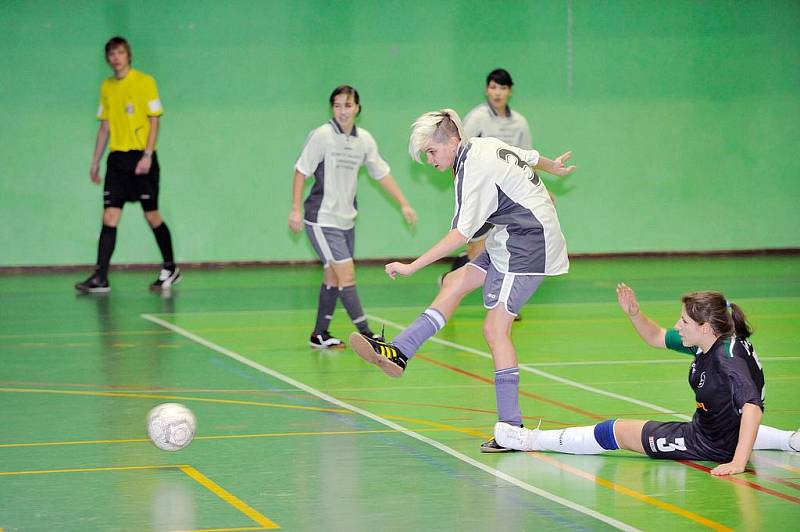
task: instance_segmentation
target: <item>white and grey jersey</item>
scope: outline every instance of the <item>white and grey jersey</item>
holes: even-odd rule
[[[538,163],[539,153],[535,150],[525,150],[514,147],[495,138],[472,138],[459,145],[454,165],[455,179],[455,213],[450,228],[456,229],[466,238],[470,238],[487,221],[495,225],[485,242],[492,264],[501,272],[519,274],[559,275],[566,273],[569,268],[566,244],[554,206],[541,179],[533,172],[532,167]]]
[[[524,116],[507,106],[505,115],[499,115],[496,111],[488,102],[484,102],[471,110],[464,118],[463,127],[465,138],[478,137],[493,137],[513,146],[525,149],[532,149],[531,133],[528,122]]]
[[[371,177],[379,181],[390,172],[389,166],[379,153],[375,140],[367,130],[354,127],[350,135],[345,134],[337,122],[333,119],[310,132],[301,154],[295,164],[295,169],[308,177],[314,176],[314,183],[310,192],[304,203],[304,219],[306,223],[345,229],[352,229],[357,212],[356,190],[358,173],[361,165],[365,165]]]

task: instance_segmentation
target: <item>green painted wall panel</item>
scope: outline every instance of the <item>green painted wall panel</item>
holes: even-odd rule
[[[360,89],[364,109],[359,124],[372,132],[406,195],[421,215],[416,232],[405,228],[399,211],[364,173],[360,184],[357,253],[360,257],[410,256],[422,252],[449,228],[453,194],[447,176],[411,162],[406,153],[408,126],[421,112],[449,105],[463,114],[481,101],[485,74],[497,65],[509,69],[516,82],[512,106],[529,117],[535,145],[551,157],[563,149],[574,149],[578,172],[556,189],[562,225],[572,252],[605,252],[800,247],[800,164],[796,156],[800,127],[800,5],[796,2],[675,2],[663,3],[575,1],[493,3],[451,0],[436,3],[283,1],[74,2],[52,1],[5,1],[0,26],[0,160],[0,265],[89,263],[94,260],[102,192],[87,179],[96,126],[94,118],[100,81],[110,73],[102,56],[102,45],[111,34],[124,34],[133,44],[134,65],[156,77],[166,110],[159,144],[162,169],[162,211],[171,228],[180,261],[311,259],[314,255],[304,236],[292,237],[286,228],[293,163],[309,130],[328,119],[327,95],[335,85],[348,82]],[[114,262],[152,262],[159,255],[137,205],[126,207]]]

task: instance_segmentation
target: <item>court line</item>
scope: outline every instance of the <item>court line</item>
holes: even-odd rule
[[[187,330],[149,314],[141,314],[142,318],[172,331],[210,349],[279,380],[335,405],[361,415],[383,425],[403,432],[407,435],[431,446],[481,470],[533,494],[603,522],[620,530],[633,531],[637,529],[616,519],[532,485],[478,461],[437,441],[405,428],[398,424],[368,411],[347,403],[274,370],[251,360],[242,355],[196,335]]]
[[[537,367],[583,366],[614,365],[630,365],[645,364],[649,365],[656,364],[676,364],[687,365],[688,357],[684,360],[678,359],[673,360],[663,359],[623,360],[609,360],[587,361],[553,362],[534,363],[520,364],[520,366]],[[800,357],[791,356],[785,357],[759,357],[759,361],[799,361]]]
[[[733,530],[727,526],[675,505],[652,497],[611,481],[576,468],[564,463],[544,454],[536,452],[528,452],[527,454],[537,459],[553,465],[563,470],[594,482],[600,485],[641,501],[684,517],[714,530],[728,532]]]
[[[0,393],[42,393],[87,396],[116,397],[142,398],[153,399],[168,399],[184,401],[207,402],[211,403],[243,405],[302,410],[349,414],[346,410],[321,407],[315,407],[262,402],[199,397],[152,394],[133,393],[67,390],[37,389],[13,388],[0,388]]]
[[[544,378],[597,394],[638,405],[659,412],[664,413],[685,421],[691,420],[691,417],[683,414],[676,413],[671,410],[651,403],[626,396],[587,385],[568,379],[528,366],[524,364],[519,364],[520,369],[540,376]],[[437,343],[463,351],[474,354],[487,359],[492,360],[491,354],[480,350],[438,338],[434,336],[428,340]],[[395,322],[373,315],[366,315],[369,319],[381,322],[401,330],[405,330],[405,327]]]
[[[799,498],[779,492],[755,483],[730,475],[717,477],[722,480],[736,484],[749,487],[758,491],[792,502],[796,504],[800,504],[800,498]],[[678,461],[690,467],[707,473],[711,471],[711,468],[698,463],[685,460],[680,460]]]
[[[278,524],[272,521],[262,514],[236,497],[204,475],[196,469],[188,464],[179,468],[183,472],[227,503],[266,529],[276,529],[280,528]]]
[[[224,501],[266,529],[279,529],[279,526],[217,484],[190,465],[182,464],[175,465],[118,466],[91,468],[74,468],[43,470],[28,470],[4,472],[0,472],[0,476],[17,476],[64,473],[91,472],[124,471],[163,469],[179,470],[219,497]]]

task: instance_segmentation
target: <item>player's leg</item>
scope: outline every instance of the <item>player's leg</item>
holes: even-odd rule
[[[377,365],[387,374],[394,377],[401,376],[409,359],[413,357],[422,344],[442,329],[465,295],[483,284],[485,276],[485,269],[472,263],[447,276],[437,296],[432,303],[416,320],[389,343],[361,338],[354,334],[350,338],[351,346],[364,360]]]
[[[145,218],[153,233],[162,256],[162,267],[157,278],[150,286],[151,290],[168,290],[177,283],[181,281],[181,272],[174,259],[173,245],[170,231],[167,225],[163,220],[158,209],[160,170],[157,154],[153,153],[149,174],[138,176],[136,195],[142,206]]]
[[[623,420],[607,420],[594,425],[554,430],[546,430],[530,429],[500,422],[495,425],[495,439],[498,445],[509,449],[525,451],[548,451],[572,454],[598,454],[618,449],[625,449],[645,454],[642,442],[642,433],[647,421],[637,420]]]
[[[317,314],[314,329],[310,336],[309,343],[311,347],[322,349],[335,348],[343,348],[345,344],[341,340],[330,335],[329,328],[339,295],[339,280],[331,264],[333,255],[321,227],[305,224],[306,233],[323,266],[323,280],[319,290]]]
[[[763,425],[760,425],[754,445],[753,450],[776,450],[800,452],[800,429],[793,431],[787,431]]]

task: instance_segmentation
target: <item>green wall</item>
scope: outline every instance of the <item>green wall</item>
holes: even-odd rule
[[[338,83],[351,83],[361,91],[363,110],[359,124],[371,131],[421,220],[416,233],[405,228],[399,211],[365,173],[360,181],[357,253],[362,258],[418,255],[449,229],[453,195],[447,176],[412,163],[406,153],[408,126],[420,113],[448,105],[464,113],[481,101],[485,74],[499,65],[509,69],[516,82],[512,106],[529,117],[535,145],[547,156],[572,148],[579,171],[557,189],[559,215],[572,252],[607,252],[800,247],[800,36],[800,2],[749,2],[532,1],[502,2],[445,0],[437,2],[220,1],[216,0],[100,2],[3,0],[0,31],[0,266],[93,263],[100,222],[101,192],[87,177],[97,124],[94,118],[100,81],[109,74],[101,49],[108,37],[120,33],[132,41],[135,67],[156,76],[165,108],[159,147],[162,170],[161,210],[173,231],[179,261],[312,259],[313,254],[304,236],[291,236],[286,226],[293,163],[309,130],[328,119],[327,95]],[[126,207],[114,262],[155,262],[160,257],[137,204]]]

